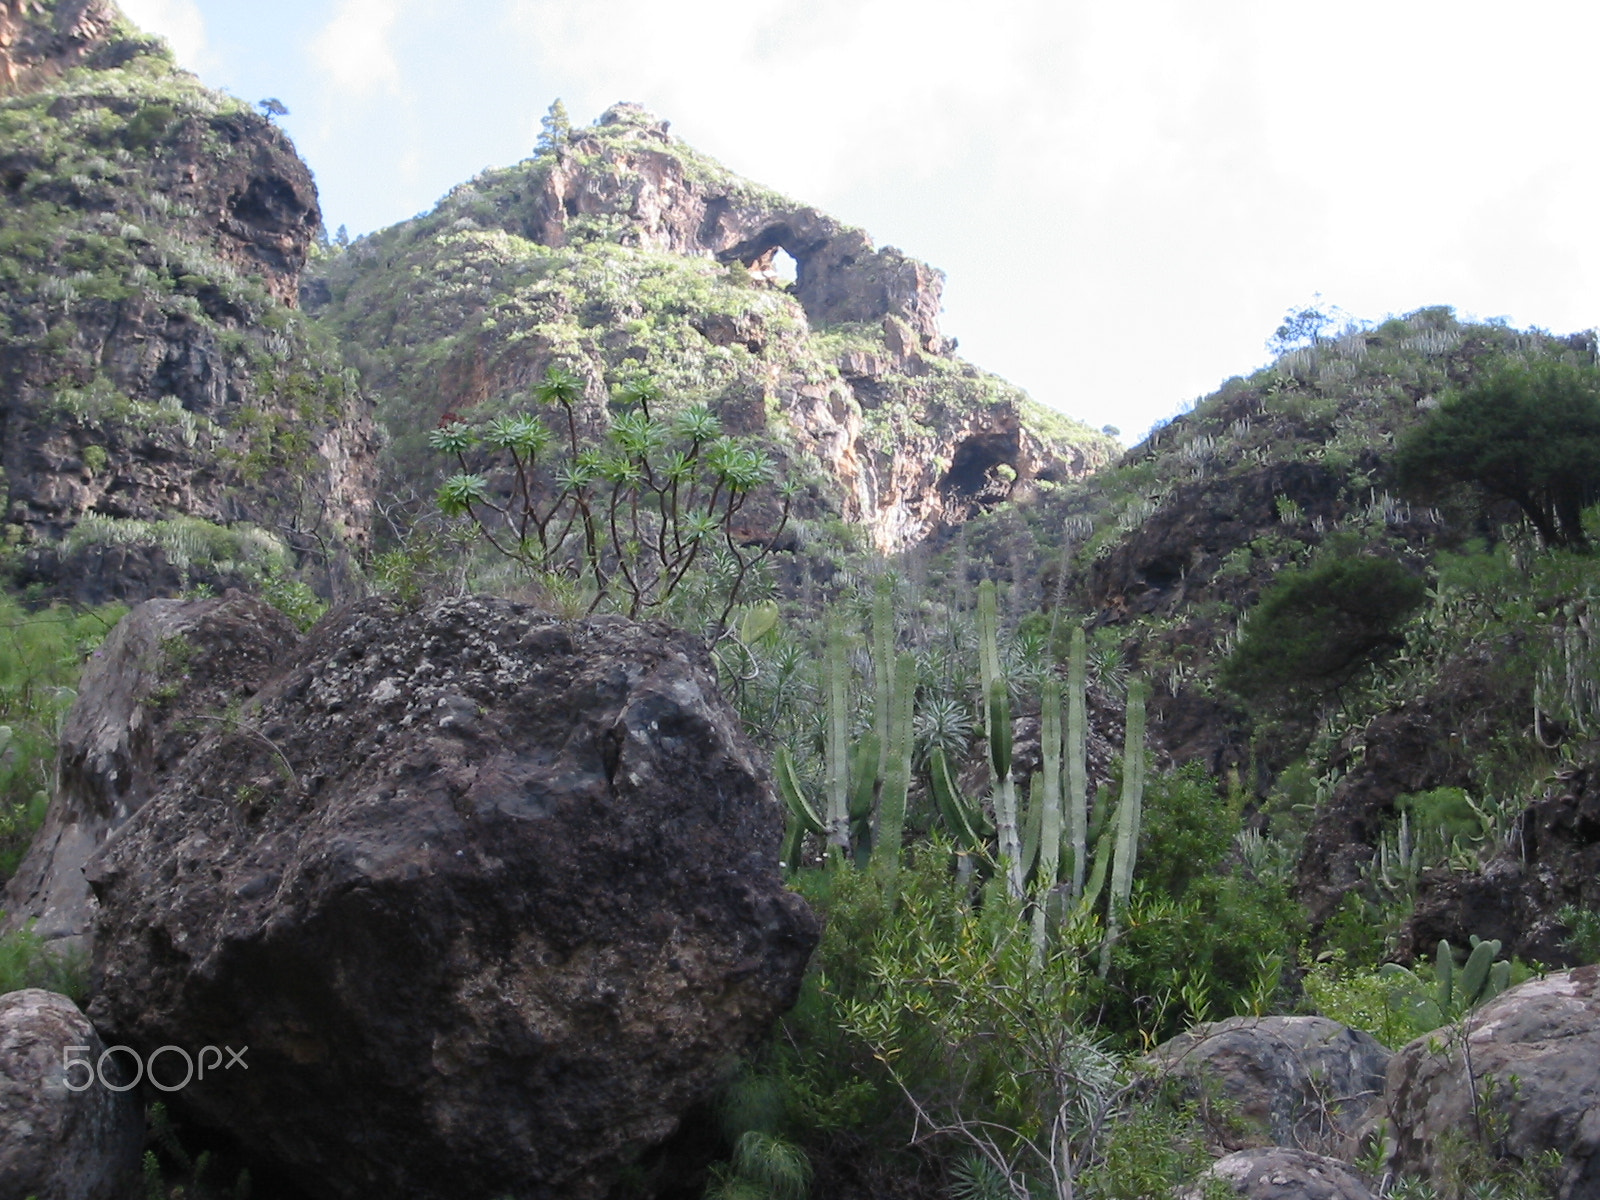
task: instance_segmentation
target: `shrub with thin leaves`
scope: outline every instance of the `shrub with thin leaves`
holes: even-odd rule
[[[741,514],[758,490],[774,482],[773,465],[764,450],[722,432],[719,420],[703,405],[693,405],[668,418],[658,388],[639,380],[617,389],[608,430],[598,440],[589,436],[580,412],[585,382],[563,368],[551,367],[531,397],[545,412],[500,416],[477,428],[457,420],[432,432],[429,445],[455,459],[459,470],[437,489],[437,502],[445,516],[470,518],[488,545],[540,577],[566,579],[585,592],[589,612],[611,604],[630,616],[660,615],[675,594],[699,587],[714,594],[715,625],[722,629],[756,568],[772,551],[787,521],[790,499],[785,491],[780,515],[767,535],[753,538],[744,528]]]

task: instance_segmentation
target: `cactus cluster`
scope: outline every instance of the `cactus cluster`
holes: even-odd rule
[[[1379,976],[1390,983],[1390,1006],[1408,1009],[1416,1028],[1439,1028],[1454,1021],[1506,989],[1510,985],[1511,963],[1497,958],[1503,945],[1499,939],[1482,940],[1473,934],[1465,963],[1458,967],[1455,954],[1448,940],[1440,940],[1436,950],[1431,981],[1421,972],[1393,963],[1383,964]]]
[[[830,631],[824,659],[826,811],[819,813],[807,797],[789,750],[780,746],[774,758],[775,782],[791,816],[782,859],[791,870],[798,869],[805,836],[824,836],[835,864],[851,861],[864,868],[870,863],[890,878],[898,869],[912,768],[916,680],[914,655],[895,652],[891,582],[886,578],[879,582],[872,612],[871,640],[876,688],[873,727],[851,741],[850,702],[851,672],[848,634],[837,625]]]
[[[1029,782],[1025,804],[1020,802],[1014,772],[1010,690],[1000,656],[997,592],[991,580],[978,588],[977,625],[984,740],[990,783],[987,800],[963,793],[944,747],[934,746],[927,762],[929,791],[939,818],[954,842],[959,877],[998,875],[1008,895],[1031,907],[1037,942],[1043,948],[1049,914],[1094,912],[1105,895],[1106,935],[1100,965],[1104,974],[1130,902],[1142,812],[1145,771],[1145,688],[1138,682],[1129,684],[1122,791],[1116,803],[1089,804],[1087,752],[1087,638],[1080,627],[1071,634],[1065,698],[1055,673],[1046,671],[1041,689],[1041,765]],[[804,840],[809,834],[826,839],[832,863],[871,866],[888,880],[898,871],[912,766],[916,676],[914,656],[896,652],[891,587],[884,579],[874,597],[869,638],[874,697],[872,726],[852,739],[850,638],[838,625],[830,631],[823,660],[824,726],[824,808],[820,811],[808,797],[789,750],[780,746],[774,761],[776,785],[792,816],[783,854],[789,869],[798,869]]]

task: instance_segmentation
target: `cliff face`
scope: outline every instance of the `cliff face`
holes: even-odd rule
[[[0,102],[0,235],[5,289],[0,295],[0,398],[7,558],[16,580],[90,599],[169,592],[214,567],[283,560],[284,552],[360,544],[367,536],[376,451],[368,406],[335,353],[296,312],[301,270],[322,223],[310,174],[282,132],[238,102],[205,90],[103,2],[6,0],[0,11],[1,76],[12,95]],[[258,526],[248,539],[224,527]]]
[[[637,104],[617,104],[602,116],[598,130],[579,130],[558,152],[527,201],[524,236],[547,246],[565,246],[583,219],[626,218],[617,238],[619,244],[740,264],[765,282],[778,283],[773,261],[780,250],[789,254],[797,265],[793,293],[813,327],[899,318],[912,332],[915,340],[896,349],[902,357],[913,350],[942,354],[952,349],[938,330],[943,274],[891,247],[875,248],[864,231],[846,226],[818,210],[729,178],[672,139],[668,122],[658,121]]]
[[[132,41],[117,38],[117,13],[109,0],[60,0],[52,5],[41,0],[0,0],[0,95],[35,90],[74,67],[98,57],[113,59],[132,45]]]
[[[393,438],[387,469],[396,488],[425,494],[443,464],[425,450],[425,433],[450,415],[474,418],[524,406],[527,389],[555,364],[585,379],[591,415],[598,422],[610,387],[641,369],[662,384],[669,397],[709,400],[730,430],[760,436],[783,463],[789,478],[811,481],[810,517],[840,516],[863,525],[877,549],[899,549],[1037,482],[1073,479],[1110,459],[1111,440],[1036,405],[1018,390],[958,359],[937,325],[942,274],[822,213],[742,180],[674,138],[663,123],[634,105],[619,105],[545,154],[461,185],[431,213],[359,241],[340,257],[317,264],[305,293],[307,307],[335,328],[381,400],[380,416]],[[775,268],[780,250],[793,258],[797,277],[786,285]]]

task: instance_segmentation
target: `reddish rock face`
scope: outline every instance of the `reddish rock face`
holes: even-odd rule
[[[115,6],[107,0],[59,0],[47,10],[38,0],[0,0],[0,94],[30,91],[110,47],[116,18]]]
[[[322,223],[312,176],[280,129],[235,101],[204,90],[100,0],[0,0],[0,92],[12,92],[10,136],[0,144],[0,198],[10,223],[34,233],[9,256],[13,275],[0,300],[8,335],[0,349],[0,452],[8,541],[21,546],[16,582],[86,602],[170,594],[196,581],[152,542],[94,541],[91,554],[60,544],[87,516],[149,522],[189,517],[220,525],[249,521],[312,544],[359,546],[368,535],[377,449],[368,401],[342,377],[337,357],[307,345],[305,332],[284,309],[298,305],[300,275]],[[70,86],[57,86],[66,70],[76,69]]]
[[[567,221],[576,217],[626,212],[631,222],[623,243],[680,254],[712,256],[725,263],[741,262],[757,276],[768,276],[779,249],[791,255],[798,269],[793,291],[813,325],[899,320],[912,336],[900,342],[902,364],[922,353],[946,354],[950,347],[938,328],[944,274],[890,247],[876,248],[864,231],[845,225],[817,209],[769,195],[731,193],[726,187],[707,185],[686,171],[681,156],[663,149],[674,142],[667,125],[636,105],[619,103],[604,114],[598,123],[613,134],[619,126],[632,131],[632,145],[620,152],[584,131],[576,131],[545,180],[527,221],[526,235],[546,246],[565,246]]]
[[[668,1138],[690,1106],[708,1100],[731,1058],[755,1042],[794,999],[818,930],[814,917],[778,876],[783,814],[731,711],[717,693],[708,652],[689,636],[616,618],[568,624],[505,601],[457,600],[409,614],[370,601],[321,626],[233,718],[212,726],[87,869],[97,896],[92,1016],[111,1040],[131,1045],[249,1045],[249,1071],[208,1075],[173,1098],[193,1120],[231,1132],[250,1154],[289,1171],[312,1196],[464,1200],[502,1196],[599,1200],[622,1169]]]

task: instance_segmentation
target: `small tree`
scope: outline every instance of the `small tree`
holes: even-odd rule
[[[669,419],[651,411],[662,399],[653,382],[639,380],[619,388],[612,399],[617,410],[603,439],[587,438],[577,409],[585,391],[582,378],[552,366],[532,397],[552,418],[533,413],[499,417],[478,429],[456,420],[430,434],[430,445],[454,457],[460,470],[437,490],[438,505],[447,516],[471,518],[488,546],[552,582],[576,588],[591,613],[610,602],[633,618],[658,613],[698,569],[719,607],[714,623],[722,629],[751,573],[774,548],[787,522],[791,498],[786,490],[772,531],[766,536],[741,536],[738,518],[753,493],[773,479],[771,462],[762,450],[725,434],[706,405],[693,405]],[[487,473],[495,461],[510,474],[509,486],[492,488]]]
[[[571,123],[566,109],[561,99],[557,97],[551,105],[546,114],[541,120],[541,133],[536,142],[535,150],[536,154],[553,153],[569,141],[571,130]]]
[[[282,101],[276,98],[267,98],[257,102],[257,106],[268,120],[275,118],[289,115],[289,111]]]
[[[1368,555],[1333,556],[1305,570],[1286,571],[1264,594],[1241,633],[1236,649],[1222,668],[1221,678],[1226,687],[1254,701],[1274,702],[1329,693],[1344,685],[1365,665],[1403,644],[1398,625],[1426,598],[1425,584],[1395,561]]]
[[[1400,442],[1394,465],[1402,489],[1425,500],[1459,485],[1473,485],[1491,498],[1515,502],[1547,545],[1587,549],[1588,543],[1582,524],[1582,508],[1600,498],[1600,369],[1551,360],[1529,363],[1507,360],[1490,368],[1467,387],[1445,397],[1439,409]]]

